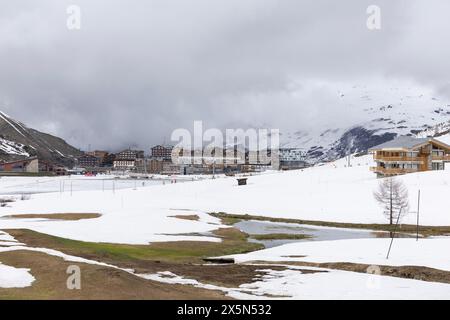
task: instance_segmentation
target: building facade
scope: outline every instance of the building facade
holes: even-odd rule
[[[116,154],[115,159],[113,162],[113,166],[115,170],[133,171],[144,172],[146,168],[145,164],[144,151],[127,149]]]
[[[94,151],[86,152],[87,155],[90,155],[98,158],[102,160],[104,158],[108,155],[108,152],[106,151],[96,150]]]
[[[85,168],[96,168],[100,166],[101,162],[100,158],[93,155],[87,154],[84,155],[78,158],[78,167]]]
[[[370,169],[380,177],[392,176],[409,173],[434,170],[443,170],[447,167],[450,167],[450,146],[433,138],[417,138],[406,136],[402,136],[395,139],[372,148],[368,151],[373,154],[373,156],[376,166]]]
[[[173,146],[168,146],[158,145],[151,148],[151,157],[155,159],[171,160],[172,156],[172,154]]]
[[[116,154],[116,160],[133,160],[140,159],[144,158],[144,151],[138,150],[126,149],[128,150],[124,150]]]
[[[11,174],[38,174],[40,173],[54,175],[66,175],[67,171],[64,167],[46,161],[42,161],[35,157],[22,160],[19,160],[10,162],[0,163],[0,173]]]
[[[296,148],[282,148],[279,150],[280,168],[282,170],[291,170],[300,169],[304,168],[308,166],[308,164],[305,159],[306,159],[306,154],[303,150]]]

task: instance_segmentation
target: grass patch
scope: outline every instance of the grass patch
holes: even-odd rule
[[[215,236],[222,238],[222,242],[186,241],[155,243],[147,245],[135,245],[85,242],[61,238],[40,233],[26,229],[8,229],[7,232],[17,240],[26,244],[30,247],[44,247],[60,251],[67,254],[102,262],[129,269],[134,269],[137,274],[151,274],[162,271],[170,271],[178,275],[204,283],[233,288],[252,281],[256,275],[263,273],[259,271],[260,266],[232,264],[225,265],[205,264],[203,258],[251,252],[265,247],[261,244],[248,242],[248,235],[234,228],[224,228],[214,231]],[[188,299],[197,299],[202,297],[199,293],[195,293]],[[171,289],[170,294],[177,298],[176,289]],[[100,288],[105,286],[98,282],[93,282]],[[37,297],[46,298],[45,294],[41,293]],[[1,253],[0,254],[0,261],[5,262]],[[46,263],[42,261],[42,268],[46,267]],[[137,297],[142,297],[140,293],[136,293]],[[280,267],[280,271],[286,269]],[[67,277],[65,270],[63,275]],[[0,289],[0,299],[2,298]],[[218,296],[210,296],[214,298]]]
[[[262,240],[260,241],[267,240],[299,240],[312,238],[312,236],[305,234],[292,234],[276,233],[274,234],[254,234],[250,235],[250,237],[256,240]]]
[[[155,242],[148,245],[135,245],[87,242],[73,240],[47,235],[26,229],[16,230],[8,230],[7,232],[19,241],[33,247],[42,247],[54,249],[68,254],[105,262],[115,264],[122,262],[128,265],[138,264],[143,261],[153,261],[177,263],[202,263],[202,258],[249,252],[265,248],[260,244],[248,242],[248,235],[234,228],[226,228],[214,231],[214,234],[223,240],[219,243],[213,242],[197,241]]]
[[[74,221],[86,219],[92,219],[101,217],[101,214],[93,213],[63,213],[59,214],[21,214],[4,216],[3,218],[22,219],[32,219],[39,218],[43,219],[60,220],[65,220]]]
[[[233,225],[238,223],[244,220],[236,217],[229,217],[226,215],[220,217],[222,224],[227,225]],[[210,215],[214,216],[216,215],[212,214]]]
[[[364,229],[368,230],[392,232],[395,228],[395,225],[383,224],[373,224],[351,223],[332,222],[311,220],[281,218],[275,218],[245,214],[241,215],[237,214],[228,214],[221,212],[216,213],[209,213],[214,217],[231,221],[234,219],[241,221],[242,220],[247,220],[266,221],[280,223],[290,223],[310,225],[343,228]],[[450,226],[419,226],[419,233],[423,236],[437,236],[450,235]],[[397,232],[415,234],[417,229],[416,225],[401,224],[398,228]]]
[[[200,219],[201,218],[197,215],[177,215],[175,216],[168,216],[170,217],[184,220],[195,221],[199,221]]]
[[[76,262],[81,270],[81,290],[69,290],[66,285],[68,275],[67,268],[75,263],[65,261],[61,258],[37,252],[20,251],[4,252],[0,253],[0,261],[6,265],[18,268],[29,268],[31,273],[36,279],[30,287],[22,288],[0,288],[0,300],[13,299],[27,299],[64,300],[68,299],[75,300],[81,299],[122,300],[151,299],[181,299],[185,300],[194,299],[227,299],[222,292],[197,288],[190,286],[161,283],[143,279],[123,271],[107,267]]]

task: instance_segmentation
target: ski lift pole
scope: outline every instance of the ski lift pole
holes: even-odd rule
[[[398,215],[396,223],[392,236],[388,252],[386,258],[387,259],[389,259],[390,252],[392,247],[393,241],[394,240],[398,225],[401,213],[403,209],[403,207],[401,207]]]
[[[419,239],[419,227],[420,211],[420,200],[421,192],[419,188],[418,193],[418,199],[417,216],[417,224],[416,241],[420,240]]]

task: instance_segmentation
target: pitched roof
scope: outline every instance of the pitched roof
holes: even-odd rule
[[[409,136],[400,136],[392,140],[376,146],[375,146],[369,149],[371,150],[388,149],[412,149],[415,147],[428,142],[434,139],[430,138],[417,138]]]

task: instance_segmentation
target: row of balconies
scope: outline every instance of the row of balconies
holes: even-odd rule
[[[382,174],[385,175],[396,175],[410,173],[421,171],[420,169],[413,169],[395,168],[391,168],[375,167],[371,167],[370,170],[376,173]]]
[[[397,156],[396,157],[390,156],[384,156],[374,154],[374,160],[378,161],[391,162],[401,161],[408,162],[413,162],[424,163],[428,160],[428,156],[411,157],[401,156],[403,157]],[[431,157],[432,161],[450,161],[450,155],[445,155],[441,156],[433,156]]]

